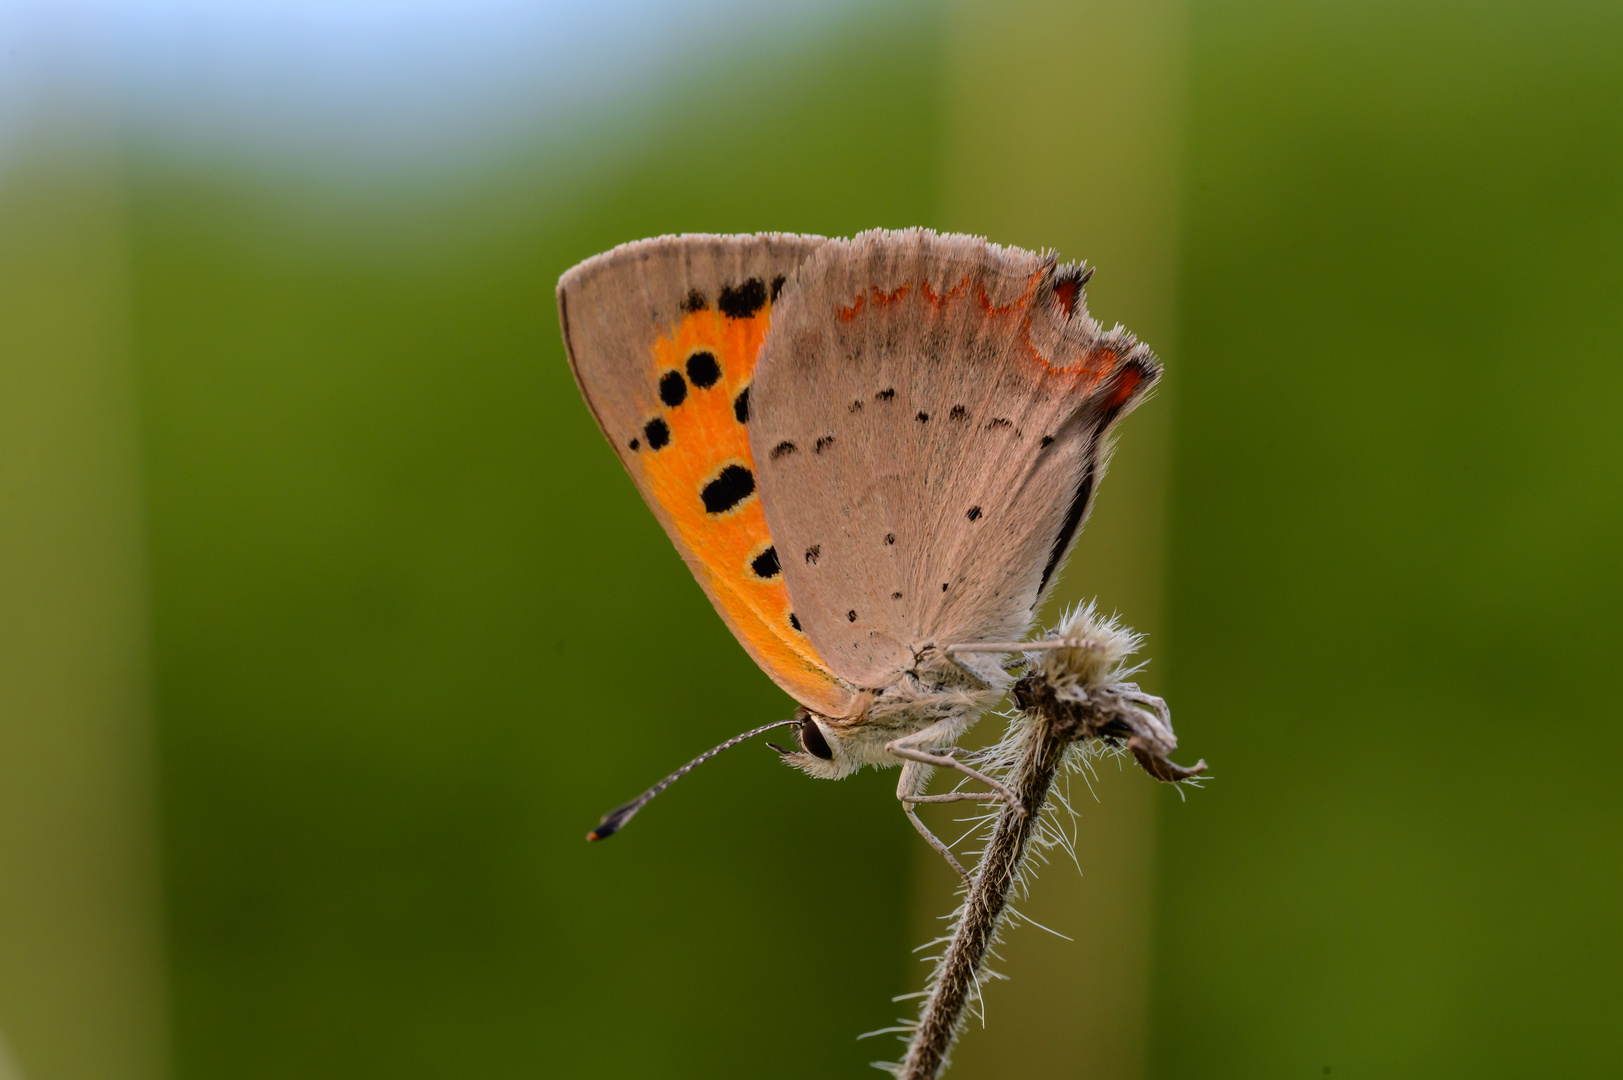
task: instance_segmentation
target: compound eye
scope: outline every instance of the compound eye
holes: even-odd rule
[[[802,718],[795,730],[796,739],[803,750],[822,760],[833,760],[833,752],[816,722],[808,717]]]

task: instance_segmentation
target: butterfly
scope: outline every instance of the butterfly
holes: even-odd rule
[[[1153,353],[1120,327],[1106,331],[1087,315],[1084,291],[1092,269],[975,237],[911,229],[867,231],[847,240],[785,234],[669,236],[622,245],[567,270],[556,289],[561,328],[572,371],[598,425],[715,607],[749,655],[799,706],[793,718],[751,730],[709,751],[604,818],[588,839],[610,836],[662,789],[717,752],[776,727],[793,726],[798,750],[773,747],[787,763],[817,777],[841,778],[865,766],[902,766],[897,795],[914,827],[963,874],[963,868],[913,811],[919,802],[1016,799],[1006,787],[956,758],[955,742],[1006,693],[1012,680],[996,657],[1029,631],[1088,515],[1105,463],[1111,430],[1156,384],[1161,368]],[[923,792],[934,768],[955,769],[989,788],[931,796]]]

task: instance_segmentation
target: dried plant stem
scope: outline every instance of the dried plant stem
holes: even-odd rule
[[[904,1059],[894,1074],[901,1080],[935,1080],[942,1072],[969,1005],[979,996],[981,974],[1012,893],[1022,883],[1022,868],[1058,773],[1065,765],[1071,744],[1096,741],[1128,751],[1149,775],[1168,784],[1192,781],[1206,769],[1204,760],[1186,769],[1168,758],[1178,748],[1167,703],[1125,680],[1136,670],[1125,664],[1140,642],[1137,636],[1111,619],[1100,618],[1092,604],[1068,612],[1055,634],[1024,649],[1029,673],[1011,688],[1017,721],[994,752],[1008,768],[1004,781],[1020,799],[1018,806],[1005,806],[998,816],[956,920],[951,939],[932,976],[927,997]]]
[[[1127,750],[1153,778],[1174,784],[1193,780],[1207,768],[1204,761],[1185,769],[1167,757],[1178,748],[1167,703],[1125,680],[1136,670],[1125,663],[1141,642],[1138,636],[1089,604],[1072,609],[1046,638],[1023,647],[1028,674],[1011,687],[1016,721],[993,752],[1008,772],[997,771],[1020,800],[999,813],[955,922],[951,938],[932,976],[919,1021],[900,1030],[912,1030],[907,1052],[900,1066],[884,1066],[901,1080],[938,1080],[970,1004],[979,997],[981,974],[1013,892],[1022,883],[1022,870],[1058,772],[1065,766],[1071,744],[1095,741]],[[954,646],[949,651],[1003,650],[1015,643],[994,643],[982,646]]]
[[[976,981],[1018,877],[1018,871],[1056,775],[1063,762],[1069,739],[1059,734],[1054,719],[1041,709],[1026,714],[1037,722],[1029,724],[1010,779],[1021,801],[1020,807],[1005,806],[984,851],[951,940],[936,973],[935,982],[898,1074],[899,1080],[934,1080],[940,1074],[974,991]]]

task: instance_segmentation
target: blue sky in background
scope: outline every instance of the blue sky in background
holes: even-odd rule
[[[766,47],[791,42],[832,23],[851,0],[617,0],[611,3],[549,0],[527,3],[457,0],[393,3],[320,0],[231,3],[113,1],[46,4],[0,0],[0,154],[69,103],[92,107],[131,134],[176,150],[242,152],[336,164],[417,164],[468,153],[635,104],[670,79],[703,77],[708,66],[726,62],[729,46],[746,40]]]

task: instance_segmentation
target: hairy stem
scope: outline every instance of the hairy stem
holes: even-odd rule
[[[1005,806],[983,853],[950,944],[936,973],[935,982],[898,1074],[899,1080],[934,1080],[941,1073],[974,992],[977,978],[1018,877],[1018,870],[1070,740],[1060,735],[1046,708],[1027,713],[1036,721],[1028,726],[1011,779],[1022,804],[1018,808]]]
[[[1000,812],[961,908],[947,949],[938,964],[905,1057],[895,1074],[901,1080],[935,1080],[943,1071],[967,1009],[979,993],[979,978],[1012,892],[1022,879],[1021,870],[1057,774],[1064,765],[1069,744],[1098,740],[1108,747],[1125,748],[1149,775],[1165,783],[1194,781],[1207,767],[1203,759],[1191,767],[1178,766],[1167,757],[1178,748],[1167,703],[1124,680],[1136,670],[1123,665],[1140,643],[1137,636],[1112,619],[1101,619],[1092,604],[1067,612],[1057,633],[1030,645],[1025,658],[1031,672],[1010,689],[1019,720],[995,750],[999,763],[1014,759],[1005,781],[1021,801]]]

